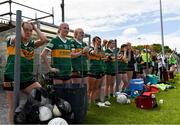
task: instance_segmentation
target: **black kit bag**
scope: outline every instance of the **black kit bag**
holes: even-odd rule
[[[67,121],[70,123],[82,123],[85,118],[87,111],[87,85],[85,84],[78,83],[76,84],[64,84],[54,85],[53,88],[54,89],[56,94],[54,95],[61,98],[67,101],[71,104],[72,111],[74,114],[74,119],[71,121]]]
[[[39,108],[42,104],[43,105],[47,103],[48,94],[47,91],[43,88],[40,87],[38,88],[33,89],[29,95],[28,94],[27,101],[26,100],[25,104],[23,104],[16,108],[14,116],[14,123],[17,124],[36,124],[40,123],[39,116]]]

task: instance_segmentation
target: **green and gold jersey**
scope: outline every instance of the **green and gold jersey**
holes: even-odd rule
[[[91,52],[95,49],[92,47],[90,47],[89,54],[89,59],[90,63],[89,72],[94,74],[99,73],[104,73],[104,66],[102,62],[102,55],[101,50],[99,47],[98,52],[97,54],[92,54]]]
[[[119,59],[121,60],[118,60],[118,72],[121,73],[125,73],[127,70],[128,66],[128,62],[122,59],[123,60]],[[124,52],[123,51],[119,52],[123,55],[124,55]]]
[[[108,60],[106,61],[105,62],[105,72],[109,74],[115,73],[115,51],[108,49],[106,49],[105,52],[105,56],[108,56]]]
[[[123,73],[127,71],[127,68],[128,64],[124,62],[120,61],[118,61],[118,70],[119,72],[123,72]]]
[[[29,40],[27,44],[26,45],[22,43],[21,42],[20,57],[20,82],[25,82],[29,81],[33,79],[33,61],[35,54],[34,50],[35,48],[35,44],[33,40]],[[14,81],[14,72],[15,56],[15,45],[10,43],[12,42],[9,39],[7,42],[7,55],[8,53],[7,63],[5,67],[5,73],[4,73],[7,79],[11,81]]]
[[[73,71],[88,71],[87,64],[87,56],[80,56],[76,58],[72,58],[72,65]],[[88,46],[87,45],[87,44],[83,42],[82,44],[81,44],[74,39],[71,39],[71,46],[72,52],[76,52],[75,53],[82,51],[83,48]]]
[[[137,72],[140,72],[143,68],[142,60],[143,62],[142,57],[141,55],[137,55],[135,58],[135,60],[137,64]]]
[[[47,44],[46,48],[50,50],[51,50],[51,55],[52,59],[51,64],[52,62],[52,67],[55,68],[59,69],[60,73],[59,71],[58,76],[70,76],[71,74],[71,42],[70,40],[66,40],[65,44],[59,37],[60,36],[58,36],[54,38]]]

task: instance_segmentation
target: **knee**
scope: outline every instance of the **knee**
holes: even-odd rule
[[[89,84],[88,90],[91,91],[93,91],[93,87],[94,88],[92,84]]]
[[[8,107],[8,111],[9,113],[13,113],[13,107]]]

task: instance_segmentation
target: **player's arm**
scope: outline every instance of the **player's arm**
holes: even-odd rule
[[[41,46],[45,43],[48,42],[48,38],[44,35],[45,34],[41,32],[40,29],[39,29],[32,23],[31,23],[33,27],[33,29],[37,34],[38,38],[39,39],[35,41],[35,47],[37,48]]]
[[[40,55],[41,55],[41,57],[47,67],[50,72],[56,72],[54,73],[59,72],[59,70],[55,68],[51,67],[51,65],[49,63],[48,57],[47,57],[49,52],[52,51],[50,49],[46,48],[44,48]]]

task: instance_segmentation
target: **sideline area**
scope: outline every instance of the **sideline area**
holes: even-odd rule
[[[56,20],[53,6],[52,13],[47,12],[10,0],[0,2],[0,5],[9,3],[9,11],[0,15],[0,32],[0,125],[11,124],[45,124],[52,125],[59,124],[63,125],[79,123],[82,124],[180,124],[180,93],[180,54],[176,44],[172,50],[170,45],[177,40],[171,38],[172,43],[168,46],[164,45],[163,21],[161,0],[160,1],[160,10],[146,11],[142,11],[143,20],[146,21],[144,12],[149,15],[152,14],[154,19],[159,18],[155,12],[160,11],[161,43],[159,44],[159,39],[155,39],[159,34],[156,26],[149,29],[156,29],[150,34],[150,32],[142,29],[148,29],[140,25],[136,27],[132,27],[132,25],[145,23],[141,21],[140,14],[134,14],[127,12],[121,14],[124,16],[108,16],[103,16],[102,13],[100,17],[105,19],[110,17],[121,18],[125,16],[130,17],[133,15],[138,19],[132,22],[131,18],[124,21],[114,27],[110,26],[115,30],[110,30],[105,33],[98,25],[99,16],[96,20],[92,19],[94,26],[86,24],[81,27],[73,27],[71,21],[74,18],[68,18],[67,24],[64,18],[64,0],[60,6],[62,10],[62,21]],[[29,9],[28,13],[19,6],[16,14],[11,9],[11,3]],[[32,17],[27,15],[30,12],[36,14]],[[86,21],[90,20],[91,14]],[[121,34],[116,35],[115,31]],[[93,9],[92,12],[98,12]],[[100,29],[95,31],[96,27]]]
[[[125,104],[125,105],[117,103],[115,98],[112,99],[112,106],[108,108],[99,108],[95,105],[91,104],[89,106],[86,118],[84,122],[84,124],[179,124],[180,122],[179,115],[180,117],[180,109],[179,104],[180,106],[180,99],[179,101],[180,95],[179,93],[180,89],[180,73],[178,73],[174,79],[175,80],[175,84],[171,84],[176,87],[173,89],[169,89],[165,91],[160,91],[156,96],[157,101],[158,105],[156,108],[147,110],[145,109],[141,109],[137,108],[133,99],[132,99],[130,104]],[[1,99],[0,108],[0,124],[5,124],[7,123],[5,113],[6,115],[7,109],[6,100],[4,91],[0,88],[0,101]],[[159,101],[161,99],[165,100],[163,104],[160,104]]]
[[[117,103],[115,97],[112,101],[112,106],[108,108],[99,108],[94,105],[90,105],[89,108],[86,119],[84,123],[87,124],[179,124],[180,122],[179,115],[180,117],[180,99],[179,101],[180,95],[179,93],[180,89],[180,74],[176,74],[176,76],[174,79],[176,84],[172,84],[176,87],[173,89],[169,89],[165,91],[160,91],[160,92],[156,94],[157,104],[158,102],[158,107],[157,107],[153,109],[140,109],[136,107],[134,100],[132,100],[130,104],[126,104],[124,105]],[[164,103],[162,104],[159,103],[160,98],[164,100]]]

